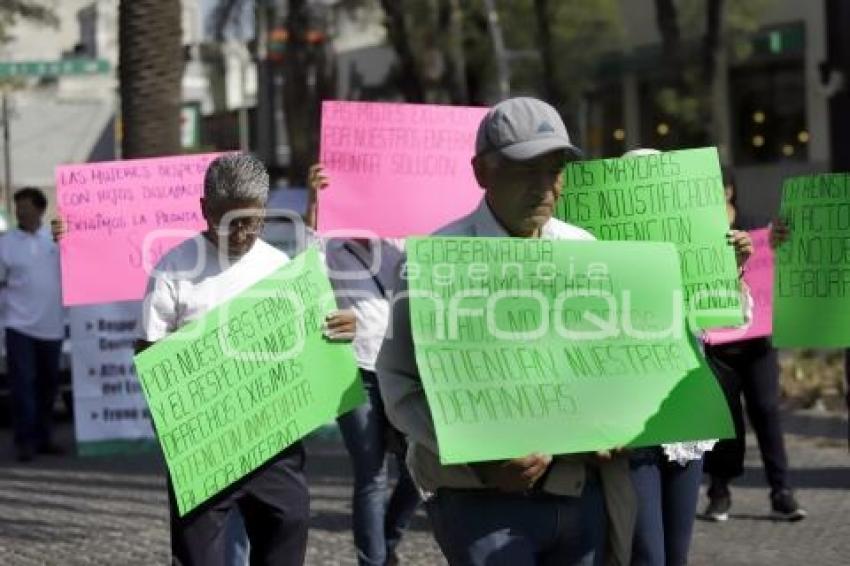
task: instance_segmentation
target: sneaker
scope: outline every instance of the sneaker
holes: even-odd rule
[[[771,504],[772,510],[771,517],[776,520],[795,522],[801,520],[807,516],[807,511],[800,506],[794,497],[792,491],[788,490],[781,490],[771,494]]]
[[[727,494],[723,495],[709,496],[709,502],[704,512],[704,519],[715,522],[720,522],[727,521],[729,516],[728,513],[731,506],[731,496]]]

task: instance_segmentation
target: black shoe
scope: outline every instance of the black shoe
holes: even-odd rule
[[[803,520],[807,515],[807,511],[801,507],[795,499],[792,491],[787,489],[778,491],[772,493],[770,498],[772,511],[771,516],[774,520],[789,521],[791,522]]]
[[[34,457],[33,450],[28,446],[24,446],[17,449],[17,461],[23,463],[31,462]]]
[[[704,512],[703,517],[706,520],[716,522],[722,522],[727,521],[729,516],[728,513],[731,506],[731,497],[728,493],[724,495],[709,496],[709,502]]]
[[[48,443],[38,447],[38,453],[43,455],[47,455],[60,456],[66,453],[62,447],[52,443]]]

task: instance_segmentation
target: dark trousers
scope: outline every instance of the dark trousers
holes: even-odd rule
[[[425,505],[437,541],[450,566],[554,566],[593,565],[597,550],[603,546],[606,517],[602,492],[597,480],[588,480],[580,498],[543,494],[507,494],[489,490],[471,490],[441,489]]]
[[[850,348],[845,351],[845,396],[846,406],[848,410],[848,414],[850,414]],[[848,446],[850,449],[850,420],[848,420],[848,433],[847,438],[848,442]]]
[[[388,424],[375,373],[361,368],[361,375],[368,401],[337,419],[354,470],[354,485],[352,503],[353,534],[360,566],[383,566],[398,545],[420,501],[420,497],[404,462],[403,453],[397,454],[399,476],[395,487],[387,501],[388,475],[386,456],[388,452],[387,439]]]
[[[702,475],[702,460],[694,460],[684,466],[668,460],[660,448],[636,449],[631,458],[631,476],[638,502],[638,511],[633,542],[631,566],[680,566],[687,563]]]
[[[788,466],[779,413],[779,372],[777,352],[766,340],[752,340],[733,344],[706,348],[707,359],[718,378],[727,399],[735,426],[736,438],[718,442],[714,449],[706,454],[705,469],[715,480],[728,481],[742,474],[745,449],[745,432],[741,395],[745,399],[748,418],[757,438],[768,484],[775,491],[788,488],[787,470]]]
[[[51,443],[52,411],[58,385],[59,365],[62,340],[43,340],[34,338],[7,327],[5,337],[12,406],[15,444],[20,448],[34,449]]]
[[[225,566],[228,549],[226,548],[228,515],[235,512],[241,513],[250,543],[250,566],[303,566],[306,551],[309,513],[309,496],[303,472],[305,457],[304,450],[299,442],[283,452],[273,463],[256,472],[237,487],[216,497],[209,503],[181,518],[178,514],[172,484],[168,485],[171,527],[172,563],[178,566]]]

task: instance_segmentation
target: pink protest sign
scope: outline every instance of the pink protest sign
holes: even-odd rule
[[[487,108],[408,104],[328,101],[322,104],[321,160],[330,181],[319,197],[318,228],[321,233],[367,230],[382,237],[401,237],[427,234],[474,209],[483,194],[474,177],[470,162],[474,154],[475,137],[479,123]]]
[[[193,155],[60,166],[56,170],[58,213],[65,221],[67,232],[60,242],[63,300],[65,305],[80,305],[142,299],[150,270],[165,252],[206,226],[201,214],[199,200],[203,194],[203,178],[209,164],[218,154]]]
[[[754,246],[754,252],[747,262],[743,280],[749,287],[754,301],[752,323],[745,329],[734,329],[714,330],[707,333],[706,342],[712,345],[717,345],[772,335],[772,313],[774,254],[769,244],[769,229],[764,229],[750,231]]]

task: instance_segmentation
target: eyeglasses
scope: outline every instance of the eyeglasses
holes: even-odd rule
[[[251,215],[241,215],[232,214],[217,215],[212,219],[217,227],[219,233],[229,234],[238,232],[248,234],[259,234],[262,230],[264,226],[265,218],[261,216]],[[224,225],[224,216],[228,216],[228,223]]]

